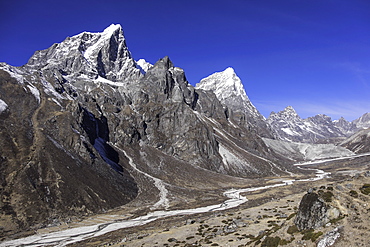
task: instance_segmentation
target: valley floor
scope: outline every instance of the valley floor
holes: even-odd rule
[[[275,246],[276,241],[287,246],[316,246],[327,232],[340,227],[340,237],[337,241],[335,246],[369,246],[370,244],[367,233],[370,228],[369,213],[369,196],[360,194],[359,188],[364,184],[370,183],[370,178],[363,175],[366,171],[370,171],[370,156],[357,157],[359,158],[335,160],[313,164],[308,167],[324,170],[331,173],[330,177],[315,181],[311,180],[299,182],[292,185],[288,183],[279,187],[272,187],[243,193],[239,196],[249,198],[239,206],[219,211],[196,213],[190,215],[184,214],[156,219],[144,225],[139,224],[109,232],[105,234],[83,240],[83,235],[78,243],[76,238],[72,240],[70,246],[250,246]],[[293,220],[301,199],[308,189],[313,187],[318,188],[323,186],[334,188],[334,194],[337,201],[347,212],[346,217],[314,231],[318,239],[311,238],[305,241],[307,233],[294,231]],[[80,228],[99,225],[100,230],[106,227],[105,222],[127,222],[135,220],[141,209],[128,213],[127,209],[121,208],[102,215],[97,215],[81,221],[38,230],[38,237],[45,236],[44,241],[45,245],[68,244],[62,234],[56,235],[53,241],[47,237],[66,229],[78,236]],[[272,185],[291,178],[280,178],[266,179],[265,185]],[[23,246],[42,246],[42,241],[30,242]],[[349,193],[354,190],[358,192],[358,198],[354,198]],[[0,246],[15,246],[2,242]]]
[[[370,170],[370,158],[365,156],[350,160],[336,160],[309,166],[319,168],[331,173],[330,177],[321,180],[296,183],[291,185],[243,193],[249,200],[236,208],[218,212],[181,216],[161,219],[143,226],[119,230],[105,235],[101,237],[74,244],[73,246],[124,246],[275,246],[274,239],[280,239],[280,245],[289,246],[326,246],[323,241],[325,235],[337,228],[340,236],[336,241],[334,246],[370,246],[368,235],[370,228],[369,214],[370,208],[370,197],[360,193],[359,189],[363,184],[370,183],[370,177],[364,176],[365,172]],[[335,200],[342,206],[346,208],[347,213],[344,218],[320,228],[314,231],[313,237],[309,238],[309,233],[295,231],[293,226],[294,217],[302,197],[309,188],[320,188],[324,187],[334,187]],[[349,194],[353,190],[359,192],[359,198],[354,198]],[[272,184],[283,179],[271,179]]]

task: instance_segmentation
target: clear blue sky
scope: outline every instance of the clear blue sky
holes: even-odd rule
[[[219,1],[189,0],[185,1],[123,0],[116,1],[74,0],[55,1],[37,0],[19,0],[17,1],[0,1],[0,61],[18,66],[25,64],[34,51],[44,49],[82,31],[102,31],[112,23],[121,24],[124,30],[128,46],[135,59],[144,58],[153,64],[160,58],[168,55],[175,65],[184,69],[189,82],[193,85],[203,78],[214,72],[223,70],[229,66],[233,67],[243,82],[248,96],[261,113],[268,116],[271,111],[279,111],[289,105],[293,106],[301,117],[306,118],[320,113],[329,115],[334,119],[344,116],[347,120],[353,120],[366,112],[370,112],[370,0],[237,0]]]

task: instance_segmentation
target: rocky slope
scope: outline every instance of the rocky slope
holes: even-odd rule
[[[241,181],[229,176],[248,177],[260,177],[285,174],[290,169],[289,162],[270,150],[255,131],[251,129],[249,115],[232,108],[226,108],[214,93],[192,87],[187,81],[183,70],[174,66],[168,57],[161,59],[152,66],[144,61],[135,62],[128,49],[120,25],[112,25],[101,33],[84,32],[53,45],[48,49],[36,52],[25,66],[15,67],[0,63],[0,151],[1,155],[0,222],[2,234],[9,234],[65,220],[69,218],[107,210],[130,202],[134,205],[151,208],[164,208],[184,204],[204,192],[204,188],[216,190]]]
[[[362,130],[353,135],[341,143],[340,145],[356,153],[365,153],[370,152],[370,129],[365,129],[363,130]]]

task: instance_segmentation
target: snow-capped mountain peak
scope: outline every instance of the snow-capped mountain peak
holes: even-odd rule
[[[102,33],[89,33],[92,34],[97,35],[98,37],[97,41],[95,42],[90,46],[83,52],[85,58],[90,62],[95,62],[95,53],[98,53],[107,42],[110,42],[110,38],[111,40],[113,36],[117,36],[114,38],[118,39],[115,41],[121,45],[125,45],[124,42],[124,38],[121,26],[120,24],[111,24],[110,26],[105,29]]]
[[[287,120],[291,122],[299,122],[302,120],[299,116],[295,110],[292,106],[288,106],[282,111],[276,112],[278,113],[272,112],[271,113],[268,119],[268,120],[270,123],[270,124],[275,121]]]
[[[359,118],[353,121],[353,122],[356,126],[357,128],[362,129],[370,128],[370,113],[366,113],[364,114]]]
[[[45,50],[37,51],[30,59],[26,66],[31,69],[41,68],[56,69],[63,72],[64,75],[78,75],[82,74],[86,75],[91,79],[99,77],[113,81],[120,81],[141,75],[140,70],[136,67],[136,63],[132,57],[126,44],[121,25],[117,24],[112,24],[102,32],[84,32],[66,39],[60,43],[57,43]]]
[[[252,104],[247,95],[241,80],[237,75],[232,67],[228,67],[223,71],[215,73],[203,79],[198,83],[196,85],[196,89],[199,89],[211,91],[215,94],[217,98],[222,104],[230,109],[235,112],[241,112],[246,115],[247,122],[250,126],[254,126],[257,132],[262,135],[270,136],[269,128],[267,124],[263,115],[262,116],[253,104]]]
[[[240,79],[236,74],[233,68],[229,67],[223,71],[215,73],[201,80],[196,86],[197,88],[206,90],[210,90],[214,92],[219,99],[223,99],[233,95],[248,99],[248,98],[245,92],[244,87]]]

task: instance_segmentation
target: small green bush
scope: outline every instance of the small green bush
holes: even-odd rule
[[[299,231],[296,225],[291,225],[293,226],[289,226],[287,230],[288,235],[289,234],[293,234]]]
[[[263,241],[261,245],[261,247],[277,247],[279,245],[281,238],[279,237],[271,237],[267,236]]]
[[[321,197],[322,198],[323,198],[325,202],[332,202],[332,199],[334,195],[331,191],[325,191],[325,192],[321,190],[319,190],[319,194]]]
[[[317,240],[322,234],[323,236],[323,232],[320,231],[315,233],[313,229],[309,229],[311,230],[307,230],[302,232],[303,234],[302,240],[311,240],[313,242]]]
[[[370,184],[364,184],[360,189],[360,190],[363,194],[368,195],[370,194]]]
[[[323,232],[319,231],[319,232],[314,233],[311,238],[311,241],[314,242],[322,235],[323,235]]]
[[[358,198],[358,194],[357,191],[353,190],[352,189],[349,193],[349,195],[355,198]]]
[[[293,213],[289,215],[287,219],[288,220],[292,219],[296,214],[297,213]]]

